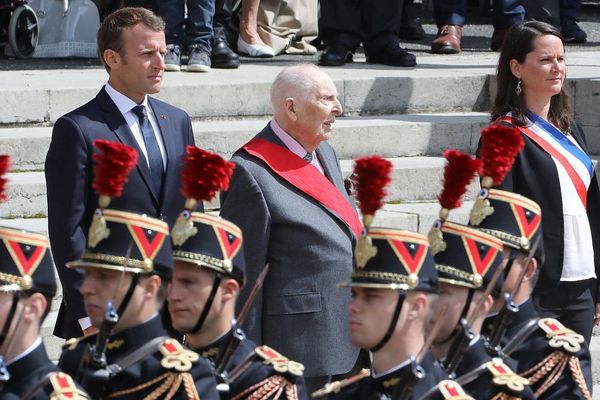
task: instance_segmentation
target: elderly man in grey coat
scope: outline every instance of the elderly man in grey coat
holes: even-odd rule
[[[359,350],[350,344],[347,333],[347,306],[350,300],[349,293],[336,287],[337,283],[349,278],[353,267],[353,250],[356,237],[360,234],[361,224],[352,201],[346,193],[338,160],[333,149],[328,143],[336,117],[342,114],[342,107],[337,97],[337,90],[331,78],[314,65],[297,65],[283,69],[270,88],[274,117],[264,129],[235,153],[232,159],[236,164],[228,192],[222,195],[221,215],[237,224],[242,229],[247,248],[246,256],[249,282],[245,287],[250,288],[265,265],[269,263],[269,270],[261,293],[255,299],[244,326],[250,337],[258,343],[269,345],[287,356],[304,364],[308,391],[319,388],[330,380],[332,376],[347,373],[355,366]],[[238,304],[244,304],[245,292]]]

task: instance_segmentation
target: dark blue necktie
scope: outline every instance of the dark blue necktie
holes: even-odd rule
[[[313,158],[314,158],[312,153],[309,152],[302,158],[309,163],[312,163]]]
[[[152,182],[156,195],[160,197],[160,194],[164,173],[163,161],[158,142],[151,125],[144,106],[142,105],[138,105],[133,108],[132,111],[138,117],[140,128],[146,149]]]

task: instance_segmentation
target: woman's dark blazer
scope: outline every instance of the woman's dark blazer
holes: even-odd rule
[[[543,239],[545,254],[545,263],[541,269],[538,283],[534,291],[536,295],[546,294],[554,290],[558,284],[562,274],[564,239],[564,227],[561,196],[558,172],[552,157],[524,134],[525,147],[518,155],[512,169],[507,175],[504,181],[498,188],[520,194],[534,200],[541,206],[542,214]],[[597,174],[595,170],[587,194],[587,213],[591,228],[594,251],[594,260],[596,276],[600,278],[600,192]],[[584,151],[589,155],[585,136],[581,128],[574,121],[571,125],[571,133]],[[600,285],[596,284],[595,299],[600,293]]]

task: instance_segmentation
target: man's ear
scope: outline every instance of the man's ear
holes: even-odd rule
[[[162,283],[161,278],[157,275],[151,275],[146,278],[140,281],[138,285],[141,285],[144,290],[144,297],[147,299],[154,299],[157,295]]]
[[[297,115],[296,104],[295,100],[292,98],[286,98],[285,103],[285,112],[288,118],[293,121],[296,121],[298,117]]]
[[[228,301],[235,300],[240,290],[240,285],[235,279],[225,278],[221,284],[221,288],[222,292],[221,297],[223,301]]]
[[[32,294],[28,297],[23,300],[23,317],[25,321],[31,322],[35,322],[41,320],[46,310],[48,303],[46,297],[42,294],[37,292]]]
[[[538,267],[538,263],[535,257],[532,257],[529,263],[526,267],[527,268],[523,278],[523,281],[528,281],[534,277],[537,269]]]
[[[117,67],[122,64],[122,59],[120,54],[116,51],[112,49],[105,49],[102,55],[104,61],[112,71],[115,67]]]
[[[411,295],[411,299],[408,303],[410,304],[407,316],[407,320],[414,320],[422,315],[427,314],[428,304],[429,306],[428,300],[425,294],[421,293],[415,293]]]

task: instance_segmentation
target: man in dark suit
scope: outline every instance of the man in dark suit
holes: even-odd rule
[[[91,187],[93,181],[92,142],[96,139],[119,141],[135,148],[138,153],[138,166],[132,172],[121,197],[114,199],[112,207],[160,218],[172,225],[183,206],[184,199],[179,192],[179,180],[186,146],[194,142],[190,118],[185,112],[146,95],[159,92],[164,70],[163,56],[166,50],[163,21],[148,10],[141,8],[124,8],[113,13],[104,20],[98,32],[99,53],[109,76],[108,82],[91,101],[60,118],[55,124],[45,166],[48,202],[49,232],[55,262],[63,288],[63,298],[54,333],[63,338],[80,336],[90,325],[85,312],[79,289],[81,273],[65,268],[66,262],[78,259],[84,251],[87,233],[98,198]]]
[[[344,188],[340,167],[334,150],[327,144],[335,118],[343,113],[335,86],[329,77],[313,65],[299,65],[284,69],[276,78],[271,89],[274,118],[261,132],[234,154],[232,159],[236,164],[228,192],[223,193],[221,215],[239,226],[246,241],[247,288],[251,287],[267,262],[271,265],[261,294],[257,296],[244,327],[250,338],[259,344],[265,344],[304,364],[306,381],[309,392],[323,386],[334,375],[349,372],[357,360],[358,349],[352,346],[344,333],[347,326],[346,308],[350,300],[350,294],[335,285],[349,278],[353,267],[353,243],[362,228],[354,207]],[[248,294],[247,289],[242,292],[241,305]]]

